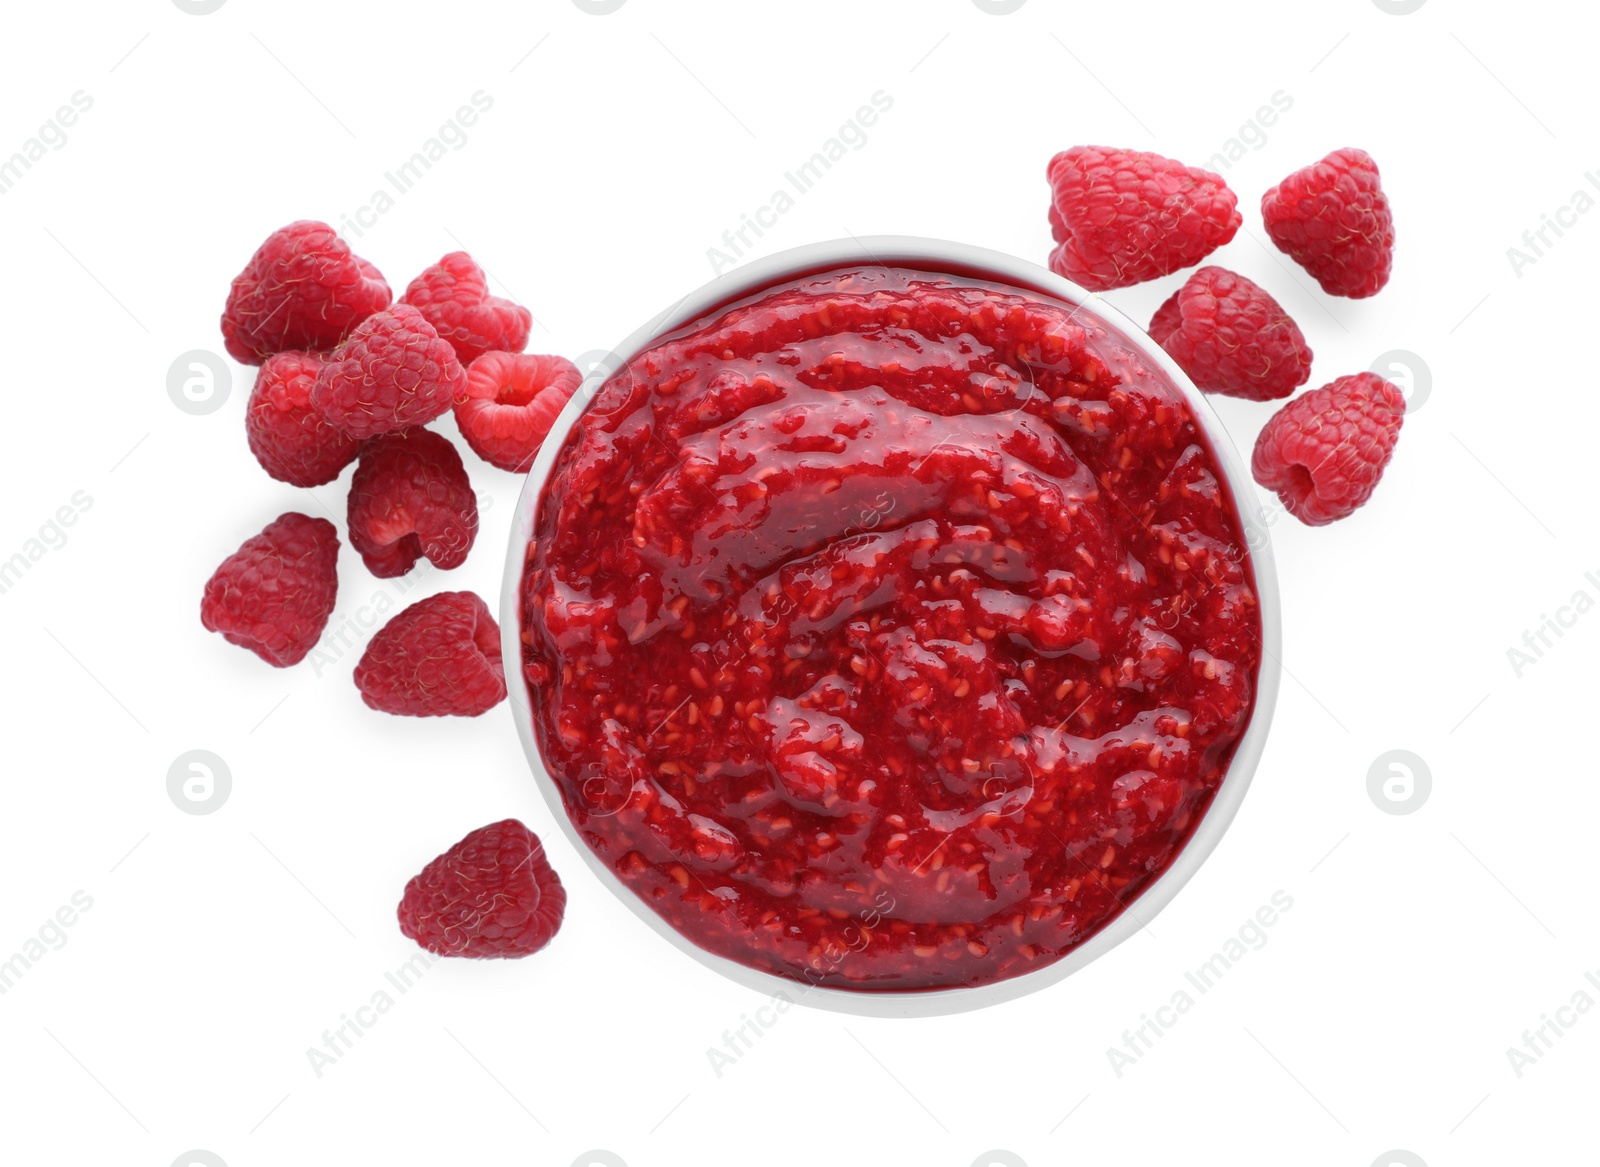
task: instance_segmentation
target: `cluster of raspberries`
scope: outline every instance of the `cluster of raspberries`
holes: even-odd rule
[[[1055,155],[1046,170],[1052,193],[1048,219],[1057,245],[1049,257],[1052,270],[1094,292],[1151,280],[1193,265],[1232,239],[1242,222],[1236,197],[1220,176],[1152,153],[1082,145]],[[1266,422],[1251,457],[1255,480],[1278,495],[1290,513],[1312,526],[1346,517],[1368,500],[1392,454],[1405,413],[1405,401],[1398,387],[1370,372],[1340,377],[1291,401]],[[1276,300],[1255,282],[1219,266],[1200,267],[1155,313],[1148,331],[1203,391],[1262,401],[1287,398],[1310,377],[1312,353],[1301,330]],[[1262,196],[1261,213],[1267,236],[1332,295],[1365,299],[1382,290],[1391,275],[1394,241],[1392,215],[1373,159],[1363,151],[1346,147],[1288,176]]]
[[[324,223],[301,220],[272,233],[233,282],[220,324],[228,353],[259,370],[246,410],[247,443],[265,472],[277,480],[304,487],[326,485],[354,461],[347,506],[348,538],[368,570],[380,578],[404,576],[422,559],[443,570],[463,564],[479,530],[477,499],[461,456],[446,435],[424,428],[450,410],[469,448],[503,471],[527,472],[556,417],[583,379],[572,362],[524,352],[533,318],[527,309],[489,293],[483,270],[464,252],[450,253],[416,277],[396,303],[383,276]],[[514,819],[472,832],[413,879],[398,910],[403,933],[437,954],[483,957],[527,955],[546,945],[561,923],[566,896],[535,835]],[[293,512],[281,516],[224,560],[204,586],[202,624],[278,668],[299,663],[320,640],[336,602],[339,541],[334,522]],[[499,628],[482,598],[468,591],[440,592],[403,609],[373,636],[354,671],[355,684],[369,708],[404,716],[481,716],[507,694]]]
[[[373,575],[402,576],[422,558],[445,570],[464,562],[477,534],[477,502],[461,458],[449,439],[424,427],[451,409],[462,437],[478,456],[501,469],[526,473],[554,420],[582,380],[578,369],[559,357],[523,354],[532,322],[528,310],[488,292],[484,271],[463,251],[447,255],[412,281],[398,304],[381,274],[323,223],[302,220],[271,234],[233,283],[221,323],[228,353],[260,368],[245,415],[249,447],[269,476],[304,487],[327,485],[355,461],[347,512],[349,540]],[[1232,239],[1242,222],[1235,196],[1220,177],[1156,154],[1076,146],[1050,161],[1052,270],[1094,292],[1127,286],[1193,266]],[[547,945],[562,923],[567,896],[536,835],[514,818],[472,831],[410,880],[397,911],[402,933],[436,954],[485,958],[526,956]],[[1391,456],[1406,409],[1400,389],[1372,373],[1360,373],[1300,395],[1268,420],[1254,448],[1252,473],[1300,519],[1316,526],[1347,516],[1367,500]],[[224,561],[206,584],[200,615],[205,626],[280,668],[300,662],[319,641],[336,602],[339,540],[331,521],[287,512]],[[1149,333],[1203,390],[1261,401],[1286,398],[1309,379],[1312,354],[1297,324],[1264,289],[1235,272],[1201,267],[1154,314]],[[483,599],[470,592],[442,592],[405,608],[373,637],[354,672],[356,685],[371,709],[408,716],[481,715],[507,695],[498,628]],[[1393,257],[1393,222],[1374,161],[1361,150],[1343,149],[1287,177],[1263,196],[1260,208],[1268,236],[1332,295],[1373,296],[1388,282]]]

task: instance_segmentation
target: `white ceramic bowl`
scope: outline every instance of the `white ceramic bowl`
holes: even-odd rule
[[[1248,470],[1211,407],[1182,370],[1144,332],[1102,298],[1038,266],[1001,253],[956,243],[911,237],[881,236],[811,244],[750,262],[692,292],[632,333],[598,364],[558,418],[527,477],[514,517],[501,601],[501,631],[512,715],[534,776],[559,824],[597,877],[670,945],[733,981],[769,995],[782,990],[794,1001],[840,1012],[876,1016],[924,1016],[957,1013],[1016,998],[1059,981],[1098,958],[1138,931],[1169,903],[1217,845],[1238,810],[1263,750],[1279,687],[1281,640],[1279,599],[1274,563]],[[1116,331],[1141,355],[1160,367],[1185,396],[1225,476],[1250,549],[1262,623],[1263,649],[1252,717],[1206,813],[1177,857],[1123,912],[1063,958],[1036,971],[979,986],[920,991],[861,991],[811,986],[745,966],[697,947],[632,892],[588,847],[569,818],[536,743],[526,686],[521,677],[521,579],[539,502],[556,457],[576,421],[606,378],[662,335],[760,289],[806,274],[875,264],[957,274],[1006,284],[1078,307]]]

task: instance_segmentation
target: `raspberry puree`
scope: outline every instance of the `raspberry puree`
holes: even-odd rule
[[[524,666],[541,753],[585,842],[642,900],[699,947],[749,966],[820,985],[854,989],[928,989],[983,984],[1048,966],[1118,915],[1176,856],[1211,800],[1251,714],[1261,643],[1261,623],[1241,526],[1215,461],[1183,397],[1156,368],[1098,320],[1039,294],[965,277],[874,266],[808,276],[744,299],[656,342],[606,382],[558,454],[528,551],[522,599]]]

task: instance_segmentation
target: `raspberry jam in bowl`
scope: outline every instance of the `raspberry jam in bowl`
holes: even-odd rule
[[[944,1014],[1010,998],[1068,975],[1143,926],[1210,853],[1237,809],[1263,745],[1277,686],[1278,624],[1275,578],[1263,526],[1240,518],[1249,480],[1209,407],[1162,351],[1104,301],[1037,267],[996,253],[928,240],[881,238],[815,245],[752,263],[696,292],[633,335],[575,393],[531,469],[514,522],[503,602],[505,658],[523,668],[511,702],[527,755],[558,819],[605,883],[679,947],[740,982],[827,1008],[882,1015]]]

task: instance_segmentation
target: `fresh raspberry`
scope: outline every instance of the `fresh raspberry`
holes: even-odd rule
[[[1374,160],[1361,149],[1344,148],[1290,175],[1263,195],[1261,209],[1267,233],[1277,246],[1307,270],[1327,293],[1361,299],[1377,293],[1389,280],[1393,261],[1394,231],[1390,207]]]
[[[489,295],[484,271],[465,251],[450,252],[409,283],[402,301],[417,307],[442,337],[452,344],[463,366],[490,350],[521,352],[527,342],[531,326],[530,310],[506,299]]]
[[[1058,244],[1049,259],[1050,269],[1092,291],[1102,291],[1156,278],[1194,264],[1233,238],[1242,220],[1235,196],[1220,176],[1152,153],[1082,145],[1055,155],[1046,172],[1052,188],[1051,231]]]
[[[465,561],[478,529],[477,500],[459,453],[446,437],[421,428],[376,437],[363,445],[348,497],[348,525],[351,542],[373,574],[381,578],[405,575],[422,556],[441,569],[455,568]]]
[[[1348,515],[1368,500],[1393,452],[1405,413],[1405,398],[1396,386],[1373,373],[1367,372],[1341,377],[1286,404],[1267,423],[1259,435],[1252,458],[1252,473],[1258,483],[1277,493],[1289,511],[1308,525],[1323,525]]]
[[[372,638],[353,674],[366,705],[376,710],[404,716],[478,716],[506,697],[499,629],[482,599],[472,592],[442,592],[418,602],[399,612]]]
[[[469,366],[464,400],[455,404],[455,418],[464,439],[479,456],[500,469],[522,473],[531,468],[536,455],[553,422],[582,381],[582,374],[572,362],[558,356],[487,352]]]
[[[339,543],[333,523],[293,512],[282,515],[221,563],[205,585],[200,616],[206,629],[219,632],[230,642],[248,649],[276,667],[286,667],[302,660],[320,638],[335,604],[337,589],[336,564]]]
[[[1312,354],[1300,329],[1272,296],[1251,280],[1220,267],[1210,265],[1199,269],[1156,311],[1148,331],[1202,390],[1260,401],[1287,397],[1310,376]]]
[[[220,324],[228,353],[244,364],[260,364],[265,357],[284,350],[326,350],[341,342],[358,323],[391,304],[391,288],[373,265],[355,255],[331,227],[318,221],[298,221],[271,233],[233,282]]]
[[[345,466],[355,459],[361,445],[325,420],[311,405],[312,389],[324,359],[317,354],[288,351],[270,355],[261,365],[246,410],[246,430],[249,446],[264,470],[275,479],[304,487],[323,485],[336,479]]]
[[[540,839],[517,819],[509,819],[475,830],[430,863],[408,883],[397,911],[402,933],[428,951],[444,956],[487,958],[523,957],[543,949],[562,925],[567,896],[559,877],[550,865]]]
[[[451,345],[442,339],[415,306],[399,304],[367,318],[331,353],[318,376],[311,400],[327,419],[353,437],[363,438],[425,424],[448,410],[464,388],[465,373]]]

